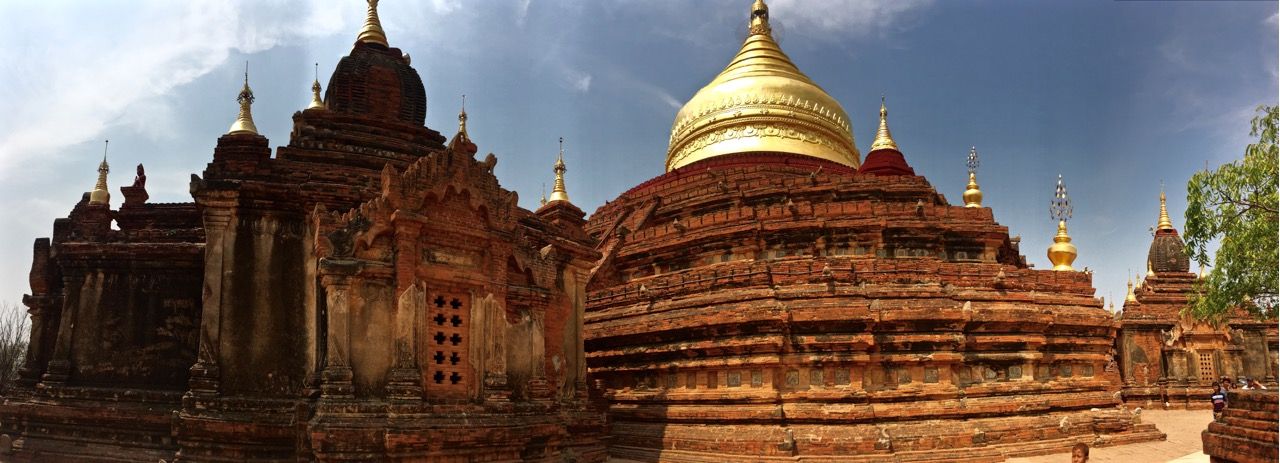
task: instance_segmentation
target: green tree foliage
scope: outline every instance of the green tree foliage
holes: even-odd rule
[[[1223,165],[1212,171],[1207,170],[1196,173],[1189,181],[1185,239],[1189,256],[1202,263],[1208,262],[1209,245],[1215,241],[1220,245],[1213,258],[1212,269],[1200,283],[1200,291],[1191,298],[1190,312],[1197,318],[1220,322],[1232,307],[1242,307],[1259,316],[1275,316],[1277,311],[1277,270],[1280,265],[1278,246],[1280,239],[1278,208],[1277,106],[1259,106],[1259,115],[1252,120],[1251,136],[1259,136],[1258,142],[1247,145],[1243,159]]]

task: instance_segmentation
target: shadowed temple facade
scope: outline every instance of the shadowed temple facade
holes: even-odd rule
[[[249,73],[239,95],[240,112],[203,171],[190,177],[191,203],[149,203],[143,166],[113,210],[104,157],[96,186],[34,246],[28,296],[32,333],[18,388],[0,404],[0,461],[293,461],[602,462],[611,456],[639,461],[986,462],[1065,449],[1078,442],[1111,445],[1165,437],[1124,402],[1197,400],[1207,351],[1215,374],[1252,375],[1275,387],[1275,325],[1236,317],[1228,329],[1203,329],[1178,315],[1194,280],[1171,225],[1156,231],[1151,274],[1118,318],[1095,296],[1090,273],[1073,270],[1069,198],[1061,179],[1052,204],[1059,231],[1048,251],[1054,270],[1031,269],[1011,233],[983,205],[974,149],[962,205],[953,205],[913,168],[889,130],[887,105],[881,103],[877,136],[863,157],[844,108],[794,65],[773,39],[767,4],[757,0],[751,6],[746,40],[727,68],[683,106],[673,123],[665,171],[587,215],[569,200],[562,157],[555,162],[553,193],[530,212],[494,176],[497,155],[480,156],[463,110],[452,138],[425,126],[427,91],[405,52],[390,46],[372,0],[357,41],[307,108],[295,113],[288,143],[275,149],[254,127]]]
[[[552,202],[535,212],[518,208],[516,193],[502,189],[494,175],[495,155],[477,158],[477,146],[467,134],[465,111],[451,140],[424,126],[427,92],[405,53],[389,45],[371,3],[366,23],[349,55],[339,61],[323,99],[317,82],[313,104],[294,114],[290,141],[274,152],[253,125],[248,74],[239,96],[240,113],[201,174],[190,177],[191,204],[147,204],[144,177],[124,189],[124,205],[111,210],[102,164],[99,186],[54,226],[54,238],[36,240],[28,303],[35,325],[22,380],[25,389],[0,408],[4,461],[603,461],[604,414],[588,402],[581,330],[586,274],[598,256],[582,229],[583,213],[567,201]]]

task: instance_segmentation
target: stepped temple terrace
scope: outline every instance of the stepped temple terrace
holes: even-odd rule
[[[325,89],[315,80],[310,105],[294,113],[288,141],[274,147],[253,121],[255,75],[245,70],[230,128],[216,140],[202,172],[189,176],[190,203],[150,203],[144,166],[116,198],[109,190],[110,153],[98,164],[98,182],[34,245],[29,284],[30,341],[16,387],[0,404],[0,461],[27,462],[382,462],[988,462],[1066,451],[1078,443],[1102,447],[1163,440],[1166,434],[1142,418],[1141,409],[1204,409],[1220,377],[1254,377],[1270,390],[1231,395],[1245,405],[1205,430],[1205,448],[1237,459],[1267,449],[1266,418],[1276,416],[1277,323],[1238,311],[1216,326],[1183,314],[1198,278],[1161,195],[1145,268],[1117,313],[1096,295],[1093,276],[1074,262],[1091,251],[1071,238],[1073,179],[1060,177],[1042,192],[1057,232],[1048,248],[1029,249],[983,205],[978,148],[969,148],[968,171],[944,182],[966,188],[954,204],[913,168],[912,139],[892,136],[893,98],[881,99],[875,138],[861,152],[850,120],[872,120],[878,108],[844,108],[780,48],[765,0],[743,3],[742,47],[674,116],[663,171],[654,152],[652,177],[588,214],[570,200],[567,170],[563,153],[546,169],[553,186],[536,210],[523,209],[494,173],[501,156],[481,153],[484,135],[469,136],[465,108],[451,136],[426,126],[428,85],[383,28],[375,0],[370,1],[351,52],[338,61]],[[1240,441],[1223,422],[1262,430]],[[1032,268],[1025,253],[1048,256],[1053,268]]]

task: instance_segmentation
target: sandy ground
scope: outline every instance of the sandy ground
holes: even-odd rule
[[[1201,431],[1205,430],[1212,419],[1212,412],[1208,410],[1179,411],[1175,410],[1143,410],[1143,421],[1155,424],[1157,428],[1167,434],[1167,440],[1091,449],[1089,463],[1157,463],[1166,462],[1189,463],[1208,463],[1210,458],[1202,453]],[[1059,454],[1027,458],[1009,459],[1008,463],[1070,463],[1070,453]]]
[[[1162,431],[1167,434],[1167,440],[1092,449],[1089,463],[1209,463],[1209,458],[1201,452],[1202,448],[1200,434],[1212,420],[1212,412],[1208,410],[1181,411],[1173,410],[1143,410],[1143,422],[1153,423]],[[1069,452],[1035,457],[1009,459],[1007,463],[1069,463],[1071,459]],[[610,459],[607,463],[633,463],[629,460]]]

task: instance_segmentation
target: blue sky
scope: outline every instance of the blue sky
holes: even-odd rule
[[[770,13],[780,44],[800,68],[841,102],[852,121],[855,139],[864,153],[874,136],[880,95],[887,96],[892,130],[909,163],[956,205],[966,182],[965,157],[972,144],[980,153],[979,181],[997,220],[1022,238],[1022,251],[1037,268],[1049,268],[1045,251],[1055,232],[1047,211],[1057,174],[1063,174],[1076,211],[1069,228],[1080,251],[1075,267],[1093,269],[1097,296],[1123,298],[1126,275],[1143,271],[1161,180],[1168,185],[1173,222],[1181,229],[1187,179],[1193,171],[1241,157],[1255,106],[1277,102],[1277,4],[1273,2],[1145,1],[969,1],[773,0]],[[0,2],[0,173],[0,301],[18,302],[26,291],[33,238],[51,235],[53,218],[65,216],[83,192],[92,188],[104,138],[111,140],[113,206],[137,163],[146,164],[151,202],[190,201],[186,182],[209,161],[216,139],[233,121],[244,60],[249,62],[256,125],[275,147],[287,143],[291,113],[306,106],[315,62],[325,85],[337,59],[348,52],[363,19],[363,2],[306,0],[153,2]],[[523,207],[535,207],[542,183],[550,183],[558,138],[564,136],[569,194],[587,212],[643,180],[662,174],[671,121],[680,105],[723,68],[742,42],[750,1],[409,1],[385,0],[380,9],[390,43],[411,55],[429,94],[427,125],[451,137],[462,93],[467,95],[470,133],[482,152],[498,155],[497,174],[504,187],[519,192]]]

